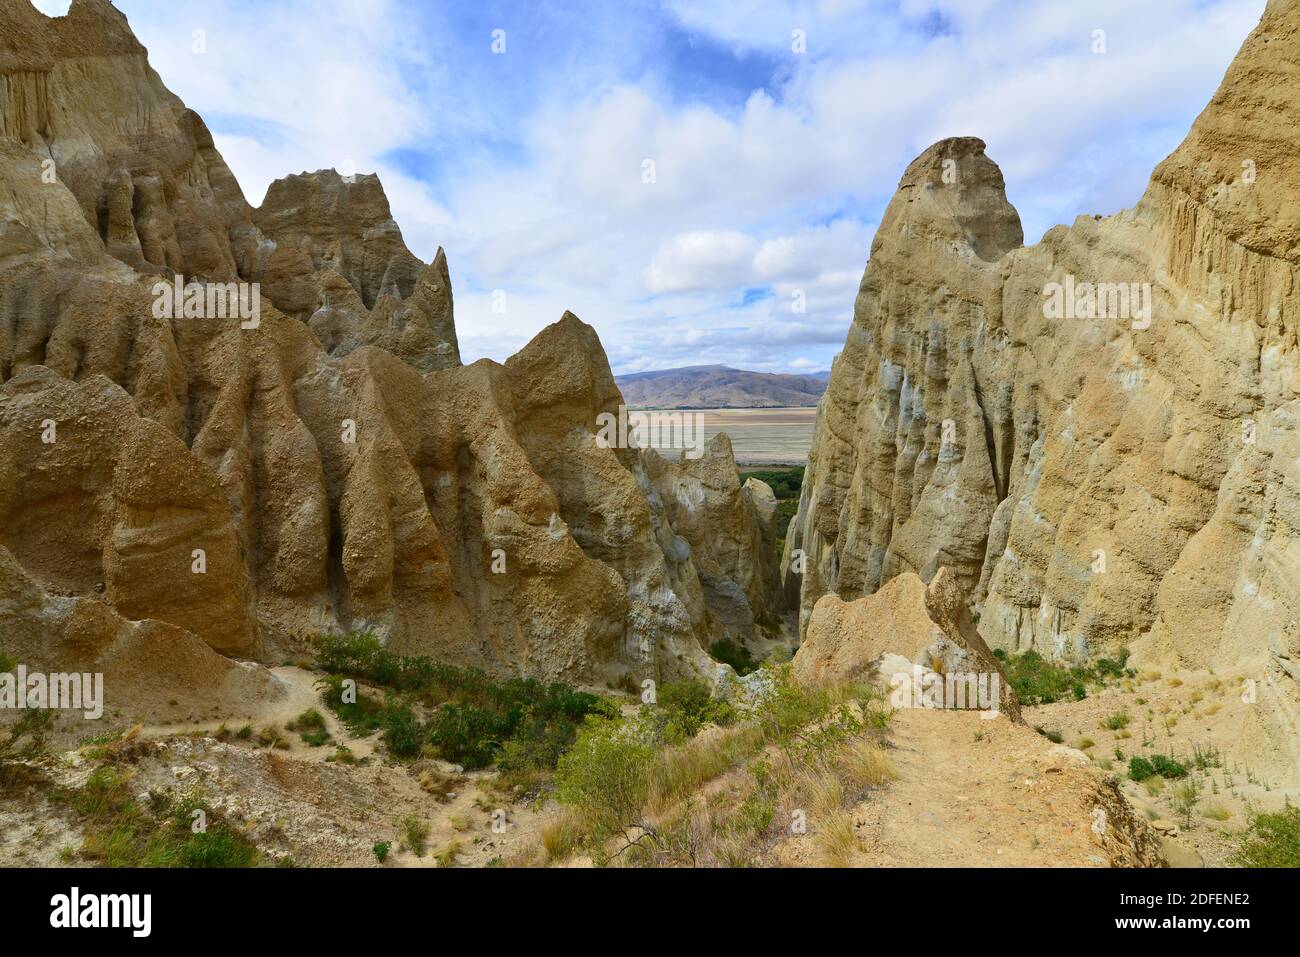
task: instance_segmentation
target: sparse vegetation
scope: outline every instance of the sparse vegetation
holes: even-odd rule
[[[261,863],[261,856],[254,846],[193,795],[180,799],[150,791],[147,807],[141,807],[130,794],[130,771],[107,764],[95,770],[82,788],[68,795],[71,808],[82,818],[86,836],[81,853],[105,867],[250,867]],[[206,821],[202,830],[195,830],[196,810],[202,810]]]
[[[768,841],[779,841],[798,808],[813,809],[814,856],[824,864],[847,860],[858,843],[850,822],[848,843],[836,821],[846,805],[895,776],[877,738],[890,721],[879,691],[866,685],[811,689],[794,684],[787,665],[768,664],[763,667],[770,684],[766,698],[728,724],[685,738],[682,728],[710,723],[700,719],[700,710],[710,703],[701,688],[685,687],[669,695],[669,718],[660,704],[627,718],[588,718],[572,751],[561,760],[557,776],[559,796],[568,813],[544,827],[539,850],[548,861],[584,846],[597,862],[745,866]],[[712,791],[707,784],[747,764],[749,769],[725,788]],[[683,724],[682,714],[695,717]]]
[[[1063,743],[1064,739],[1063,733],[1057,730],[1047,730],[1039,726],[1035,726],[1035,730],[1052,742],[1058,744]]]
[[[1101,658],[1089,666],[1082,665],[1066,666],[1047,660],[1036,650],[1031,649],[1021,654],[1010,653],[997,648],[994,652],[1021,702],[1027,706],[1052,703],[1068,698],[1082,701],[1087,695],[1089,686],[1101,686],[1118,679],[1135,677],[1136,671],[1127,667],[1129,652],[1123,648],[1117,659]]]
[[[1129,724],[1131,719],[1129,715],[1126,711],[1120,711],[1110,714],[1102,723],[1102,727],[1107,730],[1114,731],[1119,731],[1125,729]]]
[[[427,823],[414,814],[408,814],[401,822],[404,846],[418,857],[424,857],[427,852],[429,829]]]
[[[494,679],[481,670],[449,666],[424,657],[401,656],[385,650],[371,634],[324,636],[317,641],[321,664],[331,673],[320,682],[327,705],[357,734],[379,730],[391,756],[408,761],[431,747],[438,756],[472,770],[497,765],[505,772],[522,775],[552,768],[575,739],[579,724],[588,714],[617,714],[613,702],[559,683],[546,684],[526,678]],[[367,681],[388,691],[383,700],[343,682]],[[424,721],[417,708],[430,716]]]
[[[314,747],[322,746],[330,740],[324,717],[318,710],[312,708],[306,710],[296,719],[285,726],[287,730],[297,732],[305,743]]]
[[[1300,809],[1288,802],[1282,810],[1272,813],[1257,813],[1250,816],[1248,827],[1242,844],[1234,856],[1234,863],[1246,867],[1287,868],[1300,868]]]

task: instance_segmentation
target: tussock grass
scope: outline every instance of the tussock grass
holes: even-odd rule
[[[569,857],[579,846],[583,837],[582,827],[578,815],[568,808],[563,808],[550,819],[540,826],[539,837],[544,863],[559,861]]]
[[[832,868],[851,867],[862,850],[851,815],[845,810],[838,808],[828,814],[813,831],[813,861],[816,866]]]
[[[424,857],[427,852],[428,845],[429,827],[424,821],[414,814],[409,814],[402,820],[403,842],[404,846],[418,857]]]
[[[757,751],[763,744],[762,730],[751,723],[704,734],[681,745],[666,748],[660,753],[652,773],[647,811],[653,815],[661,813],[686,795],[694,792]]]
[[[849,742],[840,753],[840,767],[851,788],[879,787],[897,778],[897,773],[888,760],[883,749],[875,741],[868,739],[860,739]]]

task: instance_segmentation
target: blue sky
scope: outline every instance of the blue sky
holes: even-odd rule
[[[907,163],[933,141],[949,135],[979,135],[1004,172],[1030,242],[1080,214],[1113,213],[1137,201],[1155,164],[1178,144],[1264,8],[1262,0],[577,0],[117,0],[168,86],[204,117],[252,204],[259,204],[270,181],[287,173],[331,167],[379,172],[408,245],[426,261],[443,245],[451,268],[463,357],[504,359],[568,308],[598,329],[616,373],[716,362],[766,371],[824,370],[843,343],[875,226]],[[493,53],[494,31],[504,31],[504,53]],[[193,50],[195,30],[205,31],[206,51]],[[790,308],[800,292],[808,307],[801,315]]]

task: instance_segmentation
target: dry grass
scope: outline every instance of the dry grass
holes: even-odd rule
[[[647,810],[652,816],[661,814],[685,796],[699,791],[703,786],[757,751],[763,744],[762,731],[755,724],[746,724],[728,728],[707,730],[688,742],[664,750],[658,757],[654,770]]]
[[[836,809],[822,819],[814,831],[812,844],[813,848],[812,859],[815,865],[821,867],[851,867],[862,850],[851,815],[845,809]]]
[[[843,748],[839,757],[840,769],[852,788],[878,787],[897,778],[897,773],[888,760],[883,750],[875,740],[860,738],[850,742]]]
[[[566,808],[561,808],[556,814],[542,825],[539,830],[539,838],[544,864],[566,859],[578,847],[583,836],[580,822],[576,814]]]
[[[462,849],[462,846],[459,841],[452,841],[451,843],[435,853],[435,860],[439,868],[447,868],[454,867],[456,860]]]

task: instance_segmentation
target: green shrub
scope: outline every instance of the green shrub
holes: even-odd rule
[[[664,683],[657,691],[656,712],[658,726],[667,741],[679,741],[693,737],[706,724],[728,725],[734,721],[736,716],[735,710],[729,703],[713,699],[706,684],[696,679]]]
[[[1031,649],[1021,655],[999,655],[1008,679],[1022,704],[1030,706],[1055,702],[1070,694],[1077,698],[1085,696],[1086,692],[1077,676],[1070,671],[1044,659],[1037,651]]]
[[[391,755],[404,759],[410,759],[419,755],[425,739],[425,731],[423,725],[410,708],[404,704],[385,708],[383,717],[381,738]]]
[[[1092,666],[1065,666],[1046,660],[1037,650],[1031,649],[1018,655],[997,648],[994,652],[1022,704],[1030,706],[1053,703],[1069,696],[1082,701],[1087,695],[1088,683],[1101,684],[1107,679],[1131,675],[1131,669],[1127,669],[1128,651],[1123,649],[1118,660],[1101,658]]]
[[[1107,730],[1116,731],[1126,728],[1130,722],[1130,717],[1126,711],[1119,711],[1108,716],[1102,723],[1102,727]]]
[[[1168,779],[1178,779],[1187,776],[1187,768],[1181,763],[1165,755],[1153,754],[1148,758],[1134,757],[1129,760],[1129,776],[1132,780],[1140,782],[1153,776],[1157,776]]]
[[[636,824],[641,819],[643,807],[649,794],[655,749],[643,727],[635,723],[590,715],[579,730],[574,746],[559,760],[557,771],[557,795],[560,802],[574,809],[582,819],[586,833],[597,842]]]
[[[1234,856],[1234,863],[1244,867],[1277,868],[1300,868],[1300,808],[1290,805],[1288,800],[1283,810],[1273,813],[1258,813],[1250,816],[1248,827],[1242,844]]]
[[[1153,770],[1162,777],[1168,779],[1178,779],[1186,777],[1188,771],[1184,764],[1164,755],[1154,754],[1150,759]]]
[[[455,703],[442,705],[434,714],[429,724],[428,739],[435,746],[443,759],[460,764],[468,770],[487,768],[495,761],[501,742],[509,735],[509,722],[492,710]]]
[[[321,689],[323,700],[339,717],[353,733],[361,735],[369,734],[383,726],[385,709],[382,703],[357,689],[355,702],[344,702],[344,677],[337,675],[327,675],[317,681],[317,687]]]
[[[318,710],[311,708],[305,711],[295,720],[285,725],[288,730],[301,732],[305,731],[322,730],[327,726],[325,720]]]
[[[391,849],[391,842],[387,841],[375,843],[372,849],[378,862],[382,864],[386,861]]]
[[[317,642],[320,663],[333,674],[321,681],[327,703],[358,734],[382,728],[391,753],[403,758],[417,755],[425,741],[435,746],[442,757],[470,769],[487,768],[507,754],[511,769],[549,770],[575,738],[577,727],[588,714],[617,715],[618,709],[612,702],[557,682],[548,685],[531,678],[495,679],[478,669],[449,666],[424,657],[399,656],[383,648],[372,634],[323,635]],[[342,705],[341,689],[344,676],[392,689],[405,699],[422,704],[433,712],[427,725],[421,726],[407,705],[383,703],[359,694],[355,705]]]
[[[1134,756],[1129,761],[1129,778],[1136,782],[1142,782],[1155,775],[1156,772],[1150,761],[1145,758]]]

